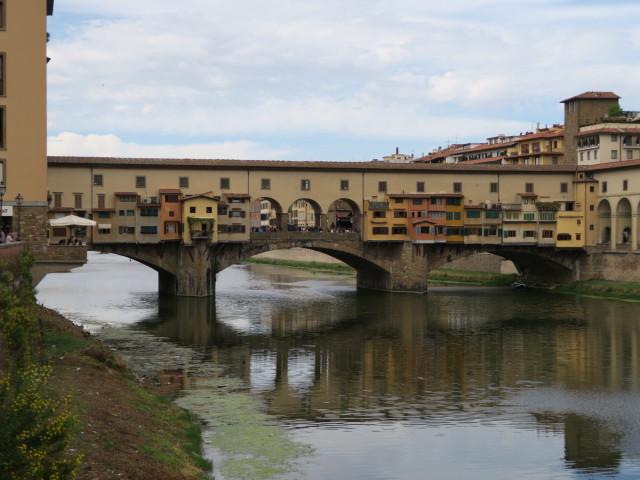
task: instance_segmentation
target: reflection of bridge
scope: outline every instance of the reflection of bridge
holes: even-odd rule
[[[526,279],[542,281],[567,281],[571,279],[576,266],[584,252],[575,250],[562,250],[532,246],[514,245],[412,244],[408,242],[363,242],[357,233],[345,234],[314,232],[274,232],[268,233],[252,233],[248,243],[224,243],[212,244],[205,240],[195,241],[190,245],[175,243],[142,244],[122,243],[103,243],[94,245],[94,249],[107,253],[115,253],[138,261],[159,272],[159,289],[161,293],[189,296],[202,296],[213,295],[215,291],[215,276],[222,270],[245,259],[266,251],[300,247],[324,253],[336,258],[356,269],[358,287],[376,290],[391,291],[423,292],[427,290],[427,275],[429,271],[456,259],[483,252],[494,253],[512,261]]]

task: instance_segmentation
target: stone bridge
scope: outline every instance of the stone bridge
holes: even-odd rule
[[[414,244],[410,242],[363,242],[359,233],[287,232],[251,233],[250,241],[246,243],[222,243],[212,244],[205,240],[195,240],[192,246],[175,243],[144,244],[128,243],[94,243],[93,249],[101,252],[118,254],[138,261],[159,272],[159,293],[183,296],[211,296],[215,294],[215,276],[226,268],[262,252],[296,247],[305,248],[324,253],[342,261],[357,270],[357,288],[398,292],[427,292],[427,276],[430,271],[454,260],[483,252],[492,253],[512,261],[525,280],[549,283],[560,283],[579,279],[581,259],[587,254],[581,250],[565,250],[546,247],[512,245]]]

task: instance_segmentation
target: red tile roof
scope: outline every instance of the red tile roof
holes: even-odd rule
[[[159,191],[159,193],[171,193],[178,194],[182,193],[182,190],[178,188],[160,188]]]
[[[574,96],[564,100],[559,103],[563,103],[578,99],[596,100],[605,99],[609,99],[616,100],[622,98],[612,92],[603,92],[591,91],[589,92],[585,92],[579,95]]]

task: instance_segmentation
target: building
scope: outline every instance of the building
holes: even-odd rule
[[[28,243],[29,249],[39,256],[43,255],[46,242],[48,215],[46,133],[46,66],[47,16],[53,13],[53,0],[1,0],[0,5],[0,181],[6,189],[3,199],[2,224],[5,231],[12,230]]]

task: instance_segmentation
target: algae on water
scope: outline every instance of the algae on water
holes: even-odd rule
[[[256,398],[246,391],[246,387],[237,379],[221,377],[199,382],[175,401],[178,405],[194,413],[207,423],[211,431],[207,440],[220,453],[220,458],[214,465],[214,469],[222,478],[235,479],[269,479],[289,472],[292,467],[292,461],[301,456],[311,454],[310,447],[292,441],[284,430],[278,426],[275,419],[263,412],[263,406]]]

